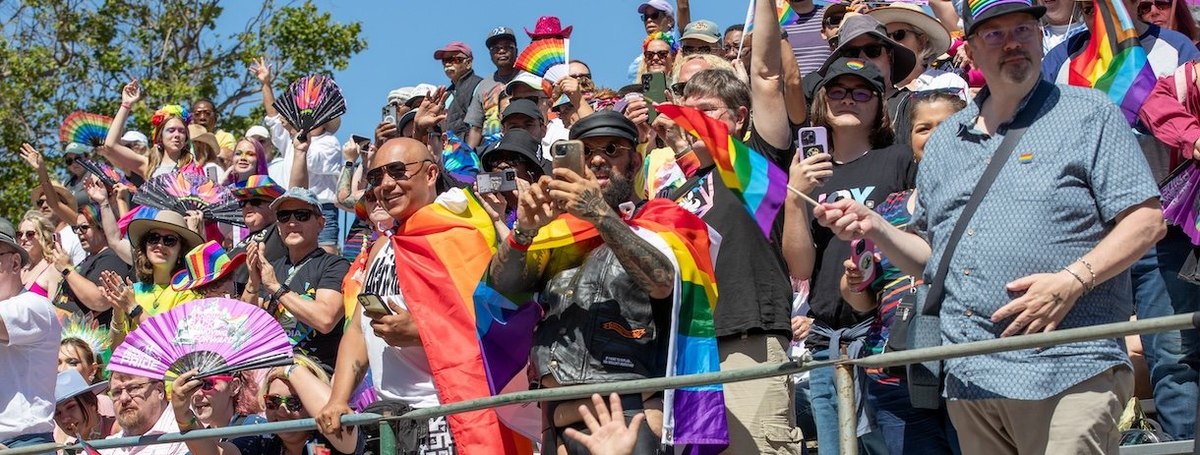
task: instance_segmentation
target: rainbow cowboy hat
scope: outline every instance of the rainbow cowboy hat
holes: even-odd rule
[[[238,182],[229,186],[231,192],[237,199],[242,200],[253,198],[260,198],[269,200],[273,200],[283,195],[285,191],[285,189],[272,180],[268,175],[252,175],[242,182]]]
[[[192,290],[226,277],[245,263],[246,253],[240,253],[230,258],[224,249],[215,241],[210,241],[191,250],[185,255],[184,260],[186,267],[175,275],[172,280],[172,288],[177,291]]]

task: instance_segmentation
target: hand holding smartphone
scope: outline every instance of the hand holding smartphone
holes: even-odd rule
[[[666,81],[666,77],[664,73],[648,73],[642,75],[642,93],[648,108],[648,122],[653,123],[656,118],[658,113],[653,103],[660,103],[665,102],[665,91],[667,90]]]
[[[358,297],[358,301],[363,307],[365,314],[373,319],[380,317],[394,314],[390,307],[377,295],[372,293],[361,293]]]
[[[874,255],[874,244],[869,240],[864,238],[855,240],[851,242],[851,260],[859,269],[863,275],[862,281],[851,289],[856,292],[861,292],[867,289],[876,276],[877,272],[877,265]]]
[[[580,176],[586,177],[586,173],[584,163],[584,146],[582,142],[578,140],[556,141],[552,146],[552,160],[554,168],[561,168],[570,169]]]

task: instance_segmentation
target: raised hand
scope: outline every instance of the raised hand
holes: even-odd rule
[[[27,143],[23,143],[20,152],[21,156],[29,165],[35,169],[44,169],[44,160],[42,154],[31,145]]]
[[[114,308],[126,314],[130,312],[137,305],[134,292],[132,289],[132,282],[127,278],[123,279],[117,273],[107,270],[101,273],[102,293],[106,301]]]
[[[249,66],[249,70],[261,84],[266,85],[270,84],[273,76],[271,72],[271,66],[266,61],[266,57],[262,56]]]
[[[570,169],[558,168],[553,170],[554,178],[547,183],[550,198],[560,203],[562,208],[573,215],[594,224],[610,213],[612,209],[604,199],[601,188],[589,169],[586,176],[580,176]]]
[[[788,185],[805,194],[810,194],[833,174],[833,163],[829,154],[823,153],[804,158],[802,151],[798,151],[794,156],[789,169],[789,178]]]
[[[128,107],[142,99],[143,95],[140,85],[137,79],[135,79],[123,86],[122,93],[122,106]]]
[[[595,417],[584,404],[579,407],[579,411],[588,429],[590,434],[585,434],[572,428],[566,429],[565,436],[580,442],[594,455],[625,455],[632,454],[638,438],[638,430],[645,417],[644,413],[639,413],[632,418],[627,427],[625,423],[624,413],[618,395],[614,393],[609,396],[609,405],[607,407],[599,394],[593,394],[592,399],[596,412]]]
[[[445,103],[450,95],[445,86],[439,86],[435,92],[425,97],[422,102],[413,120],[417,128],[428,129],[442,121],[447,117],[445,110]]]

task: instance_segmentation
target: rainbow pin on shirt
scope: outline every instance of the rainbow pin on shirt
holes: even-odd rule
[[[1030,152],[1024,152],[1019,155],[1018,159],[1021,164],[1026,164],[1031,163],[1034,155]]]

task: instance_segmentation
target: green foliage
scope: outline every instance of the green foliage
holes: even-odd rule
[[[273,67],[277,92],[299,75],[345,69],[351,57],[367,48],[359,23],[339,23],[308,0],[295,4],[278,5],[274,0],[262,0],[260,10],[251,17],[226,18],[220,0],[0,0],[0,107],[0,214],[12,219],[29,207],[28,191],[37,183],[35,175],[19,156],[20,143],[27,142],[44,151],[52,166],[61,166],[58,128],[63,118],[77,109],[112,116],[120,102],[120,89],[133,78],[141,81],[146,100],[134,107],[130,128],[149,134],[152,111],[165,104],[186,104],[201,97],[213,100],[220,115],[220,128],[239,134],[262,117],[260,85],[246,69],[253,60],[265,54]],[[217,33],[217,22],[244,24],[238,31]]]

